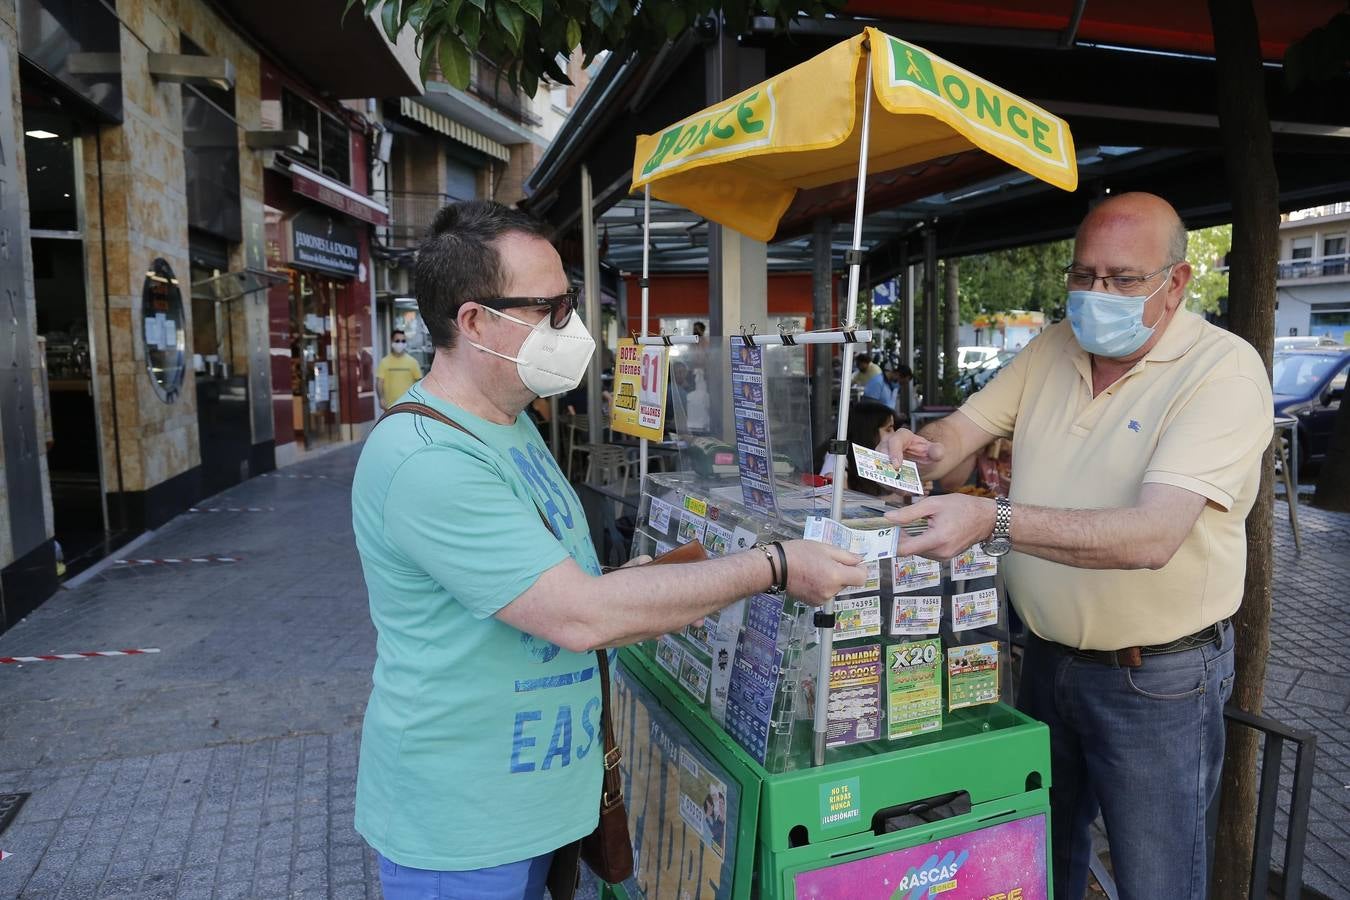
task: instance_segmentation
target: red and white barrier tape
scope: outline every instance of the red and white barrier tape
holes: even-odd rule
[[[214,556],[210,557],[184,558],[140,559],[120,559],[114,560],[114,565],[127,567],[138,566],[171,565],[189,563],[216,563],[229,564],[241,561],[239,557]]]
[[[66,660],[151,654],[156,654],[161,651],[157,648],[141,648],[110,651],[89,651],[74,653],[52,654],[33,656],[9,657],[0,657],[0,664],[16,664],[28,662]]]

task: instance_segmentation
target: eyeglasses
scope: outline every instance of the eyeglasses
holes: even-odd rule
[[[1091,290],[1098,280],[1102,282],[1105,289],[1123,295],[1140,294],[1146,292],[1148,282],[1164,272],[1168,272],[1179,263],[1173,262],[1152,273],[1141,275],[1116,274],[1099,276],[1093,272],[1077,268],[1071,264],[1063,269],[1067,288],[1071,290]]]
[[[475,301],[481,305],[496,310],[517,308],[548,307],[550,326],[557,331],[566,327],[578,305],[580,287],[572,287],[566,293],[551,297],[507,297],[486,299]]]

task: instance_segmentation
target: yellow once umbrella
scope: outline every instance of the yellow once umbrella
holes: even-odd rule
[[[862,138],[861,112],[868,81],[862,63],[870,58],[873,105],[867,159],[871,171],[886,171],[977,148],[1053,185],[1071,191],[1077,187],[1076,157],[1068,124],[1039,107],[915,45],[871,29],[723,102],[689,117],[655,135],[638,136],[633,173],[633,190],[649,185],[651,195],[682,206],[758,240],[770,240],[797,191],[844,181],[856,175]]]

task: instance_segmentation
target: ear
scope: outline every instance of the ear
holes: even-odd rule
[[[475,343],[482,343],[487,319],[491,314],[485,312],[483,307],[475,303],[467,302],[461,305],[456,318],[456,325],[460,335]]]
[[[1166,308],[1169,312],[1178,308],[1184,304],[1186,288],[1192,276],[1192,269],[1188,262],[1182,261],[1172,269],[1167,290]]]

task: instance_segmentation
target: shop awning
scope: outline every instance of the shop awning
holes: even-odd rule
[[[484,135],[438,111],[429,107],[419,99],[405,97],[400,99],[400,115],[435,131],[447,136],[461,144],[503,162],[510,162],[510,150],[504,144]]]
[[[221,302],[236,300],[253,293],[265,290],[273,284],[288,281],[287,276],[262,270],[252,269],[245,269],[237,271],[226,272],[208,278],[193,282],[191,286],[191,298]]]
[[[267,52],[320,91],[340,99],[382,98],[421,94],[422,90],[414,35],[406,28],[396,44],[390,42],[375,18],[363,17],[358,9],[343,17],[343,4],[327,0],[220,0],[216,5]]]
[[[985,0],[931,0],[923,4],[882,0],[849,0],[841,17],[879,17],[906,28],[917,27],[913,37],[936,41],[973,38],[972,28],[1005,42],[1010,35],[1021,35],[1026,46],[1067,46],[1073,42],[1093,43],[1206,55],[1214,54],[1214,37],[1207,3],[1179,3],[1174,0],[1005,0],[993,4]],[[1280,62],[1289,46],[1346,9],[1345,0],[1250,0],[1259,26],[1262,56],[1269,62]]]
[[[297,193],[358,219],[379,226],[387,225],[389,221],[389,212],[386,206],[359,193],[339,182],[293,162],[287,168],[292,177],[292,186]]]
[[[855,180],[862,139],[862,103],[873,104],[868,148],[869,170],[881,174],[977,149],[1065,191],[1076,190],[1078,179],[1073,139],[1065,122],[1047,111],[918,46],[869,28],[862,33],[717,105],[697,113],[655,134],[638,136],[633,169],[633,191],[649,186],[653,197],[675,203],[759,240],[771,240],[798,192]],[[867,96],[865,64],[871,64],[871,96]]]

